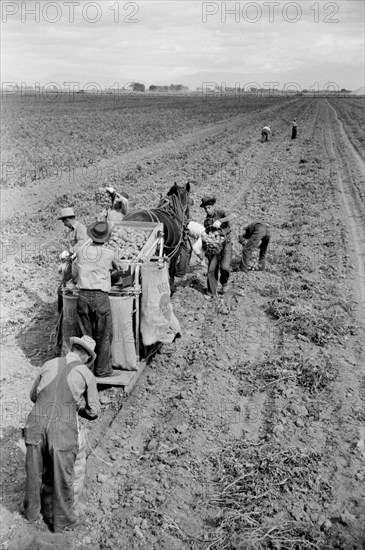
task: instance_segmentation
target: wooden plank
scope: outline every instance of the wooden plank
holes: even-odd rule
[[[124,386],[125,393],[128,394],[131,392],[139,378],[146,366],[146,362],[143,360],[138,363],[138,370],[134,371],[120,371],[120,376],[106,377],[99,377],[95,378],[97,385],[120,386]]]
[[[143,359],[142,361],[140,361],[138,365],[139,365],[138,371],[133,371],[133,376],[130,380],[128,385],[124,388],[126,394],[128,395],[132,391],[138,380],[141,375],[145,369],[147,364]]]
[[[117,376],[109,377],[95,377],[95,378],[97,385],[102,385],[121,386],[125,386],[129,385],[130,381],[133,376],[138,371],[117,371],[121,373]]]

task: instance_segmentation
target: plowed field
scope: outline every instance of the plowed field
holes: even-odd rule
[[[7,121],[2,199],[2,383],[1,548],[6,549],[158,550],[361,549],[365,539],[362,518],[364,514],[364,283],[364,112],[362,99],[307,98],[251,100],[180,98],[175,101],[138,97],[138,103],[118,109],[104,102],[92,107],[81,101],[70,110],[66,106],[4,104],[6,120],[16,117],[16,133]],[[57,319],[57,260],[67,238],[55,216],[60,206],[74,206],[79,218],[88,224],[95,216],[94,190],[106,181],[131,195],[131,208],[152,206],[173,183],[193,182],[193,219],[202,223],[201,195],[215,193],[220,207],[239,216],[233,225],[234,257],[228,295],[213,301],[204,294],[206,267],[194,263],[186,279],[178,282],[172,305],[184,332],[174,345],[164,346],[141,377],[132,395],[124,399],[119,389],[101,390],[102,418],[88,425],[89,453],[81,523],[73,532],[57,535],[28,526],[21,514],[25,475],[21,428],[31,407],[28,396],[30,385],[43,362],[55,354],[52,337]],[[236,270],[241,248],[237,241],[242,226],[257,219],[271,224],[272,232],[266,271],[244,274]],[[263,124],[272,125],[273,137],[267,144],[259,141]],[[298,140],[290,140],[292,117],[298,118]],[[25,134],[17,141],[19,127]]]

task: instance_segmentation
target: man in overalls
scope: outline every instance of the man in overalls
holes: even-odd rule
[[[26,455],[26,481],[24,507],[24,513],[27,520],[38,525],[42,514],[45,521],[54,532],[59,532],[68,527],[72,527],[77,521],[75,510],[84,483],[86,460],[86,445],[84,429],[79,429],[78,415],[90,420],[96,419],[100,411],[100,406],[96,384],[90,368],[96,358],[94,340],[88,336],[70,338],[71,351],[65,357],[52,359],[44,364],[33,385],[30,394],[34,406],[27,419],[24,431],[24,436],[27,450]]]

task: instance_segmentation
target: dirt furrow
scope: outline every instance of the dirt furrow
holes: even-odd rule
[[[332,157],[337,159],[335,167],[336,175],[341,193],[345,213],[344,217],[347,221],[351,236],[352,245],[357,261],[357,281],[355,285],[355,291],[359,296],[359,315],[363,315],[365,302],[365,272],[364,257],[365,235],[365,221],[363,217],[364,205],[364,196],[359,195],[359,187],[364,186],[365,182],[364,178],[365,170],[364,162],[352,144],[347,135],[339,118],[335,108],[327,102],[327,108],[331,110],[329,128],[329,150]],[[360,183],[358,183],[359,176],[356,172],[360,173]]]

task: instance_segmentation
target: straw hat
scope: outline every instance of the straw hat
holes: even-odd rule
[[[64,219],[65,218],[75,217],[74,211],[72,207],[69,207],[65,208],[61,208],[60,211],[58,218],[60,220]]]
[[[91,361],[87,363],[90,364],[94,362],[96,358],[96,354],[94,350],[96,346],[96,342],[91,337],[87,335],[83,335],[81,338],[77,337],[71,337],[70,340],[70,344],[71,346],[75,344],[79,345],[82,347],[89,353],[91,360]]]

